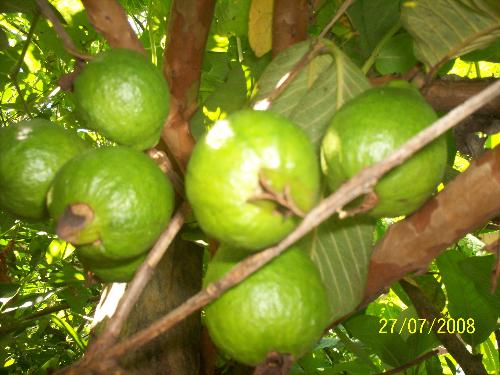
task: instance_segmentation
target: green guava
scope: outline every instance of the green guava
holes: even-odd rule
[[[0,207],[6,211],[20,218],[32,220],[41,220],[49,217],[46,205],[46,195],[50,185],[57,171],[69,160],[89,147],[76,133],[43,119],[25,120],[0,129]]]
[[[219,120],[196,145],[187,168],[186,179],[186,193],[195,215],[202,229],[215,238],[236,247],[254,250],[270,245],[280,240],[296,227],[302,215],[311,209],[318,200],[319,190],[319,164],[312,145],[304,132],[289,121],[271,112],[244,110],[232,114],[223,120]]]
[[[124,147],[108,147],[89,150],[74,158],[63,167],[57,174],[47,196],[48,207],[51,217],[57,221],[57,235],[75,245],[101,245],[105,252],[105,257],[115,260],[132,258],[144,253],[149,249],[167,225],[173,209],[174,193],[170,182],[155,163],[143,153]]]
[[[379,87],[368,90],[347,103],[335,115],[322,142],[321,155],[322,168],[330,188],[333,191],[364,168],[381,161],[401,145],[436,120],[437,116],[432,108],[424,99],[416,89],[399,85],[391,87]],[[392,217],[409,214],[417,209],[431,196],[442,179],[447,161],[447,147],[445,137],[440,137],[415,154],[411,158],[382,177],[375,187],[375,192],[378,197],[378,203],[368,214],[375,217]]]
[[[205,323],[214,344],[224,352],[238,361],[250,365],[256,365],[264,361],[268,352],[276,352],[284,354],[290,354],[296,359],[311,349],[320,338],[329,321],[330,312],[325,289],[317,269],[306,252],[298,247],[294,246],[239,284],[235,286],[205,308]],[[222,245],[213,260],[209,263],[204,284],[216,281],[236,265],[248,252]]]
[[[141,53],[126,49],[110,49],[89,62],[75,80],[74,87],[74,93],[79,111],[87,127],[97,131],[112,141],[141,150],[153,147],[158,142],[163,125],[169,110],[169,92],[167,84],[160,70],[146,59]]]
[[[143,254],[131,259],[127,259],[122,261],[110,260],[106,258],[107,250],[101,245],[89,245],[79,247],[75,250],[78,258],[84,267],[94,273],[97,278],[103,282],[129,282],[133,277],[135,273],[146,257],[147,253]]]

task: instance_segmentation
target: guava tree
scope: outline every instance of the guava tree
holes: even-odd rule
[[[1,373],[50,373],[57,369],[66,374],[130,373],[167,374],[394,374],[491,374],[500,373],[500,291],[499,287],[500,147],[500,92],[496,78],[500,76],[500,5],[497,0],[318,0],[289,2],[280,0],[122,0],[53,0],[5,0],[0,3],[0,71],[2,128],[24,120],[42,118],[79,131],[80,136],[97,148],[111,143],[98,132],[88,130],[76,108],[73,84],[88,62],[110,47],[135,50],[161,69],[170,89],[169,110],[158,145],[146,152],[168,176],[177,193],[176,213],[125,290],[124,284],[103,284],[79,262],[72,245],[55,235],[53,222],[28,222],[3,212],[0,221],[0,344]],[[272,111],[304,129],[319,158],[321,143],[334,115],[346,104],[371,88],[396,80],[411,82],[442,119],[425,135],[413,139],[390,157],[360,172],[333,191],[323,188],[321,202],[308,213],[297,211],[284,196],[270,195],[263,185],[265,197],[301,218],[297,228],[277,244],[245,259],[228,275],[202,289],[202,279],[208,259],[217,253],[219,243],[200,229],[184,196],[184,174],[194,146],[215,122],[245,108]],[[257,368],[241,365],[215,348],[204,325],[201,310],[298,241],[307,250],[326,288],[326,302],[333,307],[323,338],[309,353],[299,358],[272,351]],[[447,142],[448,161],[437,193],[422,206],[405,217],[373,219],[365,214],[378,203],[373,186],[388,172],[441,134]],[[394,189],[403,190],[420,183],[418,178]],[[204,175],[210,188],[218,185]],[[407,114],[401,110],[401,127]]]

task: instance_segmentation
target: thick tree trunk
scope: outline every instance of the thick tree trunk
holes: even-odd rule
[[[134,310],[131,314],[124,329],[124,335],[129,335],[145,327],[171,310],[201,289],[201,277],[203,249],[193,243],[181,240],[178,236],[159,264],[152,279],[144,291]],[[149,344],[142,350],[124,358],[124,368],[131,374],[149,375],[156,374],[189,375],[198,374],[200,365],[200,337],[201,327],[199,314],[193,314],[175,327]]]

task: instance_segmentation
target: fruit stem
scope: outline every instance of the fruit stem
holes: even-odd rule
[[[75,203],[67,206],[64,212],[58,221],[56,232],[59,237],[69,242],[76,242],[80,231],[93,221],[94,215],[92,208],[88,205],[84,203]]]
[[[269,200],[274,202],[279,206],[275,209],[281,213],[283,210],[285,216],[289,216],[291,214],[302,218],[306,214],[296,206],[292,198],[290,193],[290,189],[289,184],[285,186],[283,193],[279,193],[273,190],[269,183],[261,175],[259,178],[259,184],[261,189],[258,193],[251,197],[248,201],[251,202],[255,202],[261,200]]]

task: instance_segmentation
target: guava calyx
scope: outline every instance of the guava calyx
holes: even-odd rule
[[[89,225],[94,219],[94,212],[90,206],[84,203],[75,203],[67,206],[58,221],[56,229],[57,235],[62,239],[71,243],[77,243],[78,241],[79,233]]]

